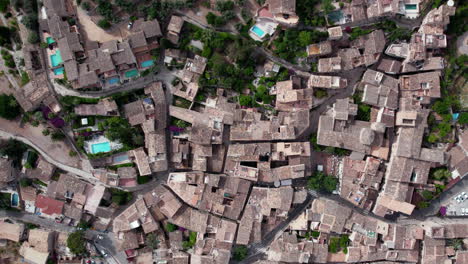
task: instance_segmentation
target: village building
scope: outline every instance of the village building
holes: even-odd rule
[[[118,106],[117,105],[115,101],[109,98],[105,98],[100,100],[97,104],[82,104],[75,106],[74,111],[75,114],[79,116],[119,116]]]
[[[332,89],[342,89],[346,87],[347,85],[347,79],[336,76],[315,75],[311,75],[309,79],[308,80],[308,85],[307,83],[308,88],[313,88],[313,87],[317,88]]]
[[[9,240],[15,242],[19,242],[22,240],[25,233],[25,227],[23,223],[12,223],[6,222],[4,219],[0,221],[0,240]]]
[[[204,211],[210,212],[214,214],[234,220],[238,219],[244,207],[251,184],[251,182],[243,179],[230,177],[220,174],[205,174],[202,172],[179,172],[169,174],[168,185],[184,202],[194,207]]]
[[[291,112],[279,112],[277,116],[273,116],[266,119],[262,114],[251,109],[235,109],[233,124],[230,131],[230,139],[233,141],[260,141],[283,140],[293,140],[297,138],[305,131],[309,124],[309,110],[302,110]]]
[[[341,27],[339,26],[335,26],[337,27],[331,27],[327,29],[330,41],[331,40],[337,40],[342,38],[343,36],[343,31]]]
[[[234,144],[230,145],[228,150],[224,172],[231,176],[237,177],[256,182],[282,183],[285,184],[291,180],[305,177],[310,171],[310,147],[309,142],[280,142],[276,143],[264,143]]]
[[[318,43],[309,45],[310,46],[307,46],[306,50],[309,57],[316,56],[322,56],[330,54],[332,52],[332,48],[331,41],[326,41]]]
[[[0,170],[1,168],[0,177],[0,189],[5,187],[16,178],[16,174],[13,168],[12,161],[6,158],[0,157]]]
[[[280,111],[295,111],[300,110],[311,109],[313,105],[313,89],[309,88],[303,89],[301,83],[301,78],[292,76],[290,80],[285,81],[277,82],[274,89],[275,90],[269,93],[276,96],[276,101],[275,108]]]
[[[179,41],[180,34],[183,26],[184,21],[181,17],[173,15],[170,20],[167,30],[167,39],[173,43],[173,44],[177,44]]]
[[[250,196],[239,224],[239,228],[236,239],[236,244],[241,245],[246,245],[260,242],[264,236],[266,234],[287,218],[288,213],[292,206],[293,201],[294,191],[292,187],[269,188],[253,187]]]
[[[321,145],[348,149],[358,153],[369,154],[387,160],[390,148],[388,141],[384,136],[386,126],[382,123],[374,122],[373,123],[354,119],[357,114],[357,105],[350,102],[350,99],[345,99],[338,99],[331,109],[328,110],[325,114],[320,116],[317,137],[317,143]]]
[[[263,7],[256,12],[259,17],[263,13],[267,13],[267,15],[263,14],[262,17],[267,17],[278,23],[288,27],[292,27],[297,25],[299,21],[299,18],[296,13],[296,1],[286,0],[269,0],[265,2]]]
[[[398,80],[379,72],[368,69],[364,74],[361,82],[364,86],[363,91],[362,102],[367,104],[381,108],[384,107],[388,109],[395,110],[398,108]]]
[[[318,72],[322,73],[329,72],[340,72],[342,69],[342,64],[341,66],[342,58],[340,57],[333,57],[329,58],[322,58],[318,60],[318,64],[317,68]]]
[[[453,147],[449,152],[450,158],[449,167],[452,174],[452,178],[460,177],[461,178],[465,177],[468,173],[468,131],[463,131],[459,136],[459,141],[456,146]]]

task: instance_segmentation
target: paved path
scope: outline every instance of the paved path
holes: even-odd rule
[[[88,98],[99,98],[109,96],[116,93],[121,92],[126,92],[140,89],[156,81],[161,81],[166,84],[166,86],[171,84],[172,80],[175,78],[173,73],[168,70],[164,67],[161,67],[160,71],[156,75],[152,76],[143,77],[136,80],[128,84],[125,84],[111,90],[103,91],[95,91],[97,92],[89,91],[82,91],[69,89],[63,86],[56,83],[53,83],[54,88],[57,93],[63,96],[76,96]]]

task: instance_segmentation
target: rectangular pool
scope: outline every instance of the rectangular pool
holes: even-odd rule
[[[13,193],[11,197],[11,206],[14,207],[18,207],[19,205],[19,195],[17,193]]]
[[[251,31],[255,33],[258,37],[262,38],[265,34],[265,32],[261,29],[255,25],[251,28]]]
[[[61,68],[57,68],[53,70],[55,76],[56,75],[63,75],[64,73],[64,67],[59,67]]]
[[[138,70],[136,69],[135,69],[125,72],[125,76],[126,78],[130,78],[134,77],[138,75]]]
[[[406,4],[405,7],[406,10],[417,10],[417,5],[415,4]]]
[[[119,82],[119,78],[117,77],[113,77],[115,78],[112,78],[108,80],[108,84],[110,84],[111,85]]]
[[[153,66],[154,63],[153,60],[149,60],[145,61],[141,63],[141,67],[144,68]]]
[[[62,63],[63,63],[63,61],[61,55],[60,50],[57,49],[56,53],[50,56],[51,60],[51,65],[52,67],[56,67]]]
[[[101,142],[103,143],[99,143],[93,144],[91,146],[91,153],[94,154],[99,153],[112,151],[111,150],[110,142]]]

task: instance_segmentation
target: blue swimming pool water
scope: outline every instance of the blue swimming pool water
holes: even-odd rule
[[[94,154],[103,152],[107,152],[111,151],[110,142],[103,142],[101,143],[92,144],[91,147],[91,153]]]
[[[55,67],[59,65],[63,62],[61,55],[60,50],[57,50],[56,53],[50,56],[51,57],[51,61],[52,67]]]
[[[119,82],[119,78],[117,77],[113,78],[108,80],[109,85],[110,83],[111,85]]]
[[[16,207],[19,205],[19,197],[17,193],[13,193],[11,197],[12,197],[11,200],[11,206]]]
[[[142,67],[144,68],[153,66],[154,63],[153,60],[148,60],[146,61],[145,61],[141,63],[141,67]]]
[[[254,32],[258,37],[262,38],[265,34],[265,32],[261,29],[258,27],[254,25],[251,29],[253,33]]]
[[[53,70],[55,76],[56,75],[60,75],[64,74],[64,68],[62,67],[58,68],[57,68]]]
[[[417,9],[417,5],[415,4],[406,4],[405,7],[406,10],[416,10]]]

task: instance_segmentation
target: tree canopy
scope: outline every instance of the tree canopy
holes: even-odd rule
[[[12,120],[16,118],[20,113],[20,109],[21,109],[18,103],[14,97],[13,95],[0,94],[0,117],[10,120]]]
[[[338,183],[338,179],[335,177],[331,176],[319,171],[316,171],[308,180],[308,188],[311,189],[324,192],[330,193],[337,189],[336,188],[336,187]]]
[[[73,254],[80,255],[85,255],[87,252],[86,245],[86,241],[84,237],[84,232],[82,231],[77,231],[70,234],[67,239],[67,246]]]

